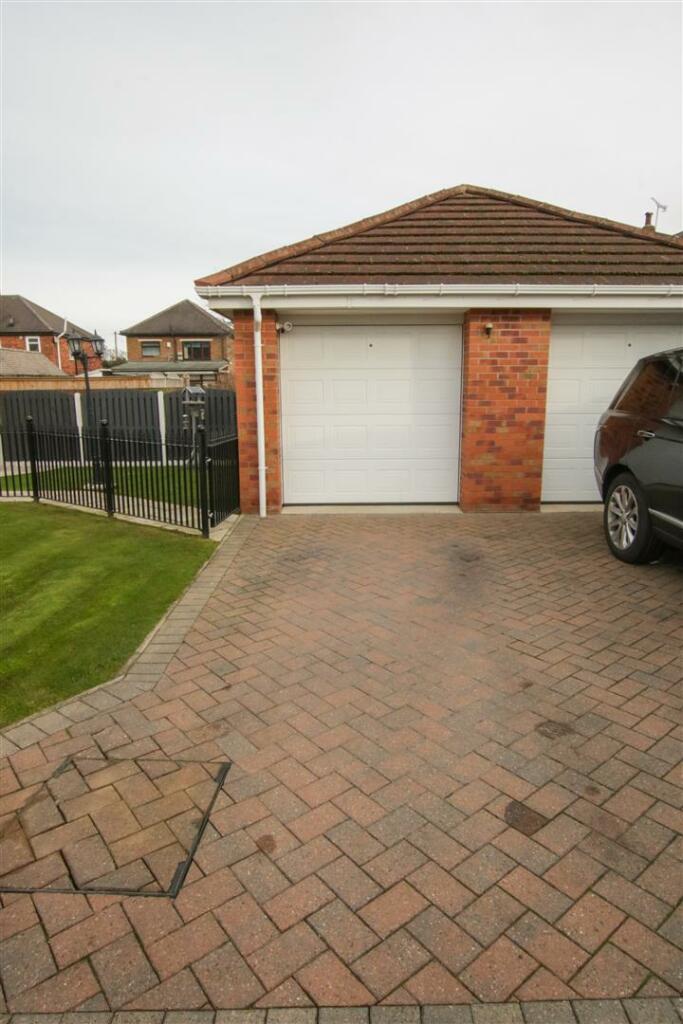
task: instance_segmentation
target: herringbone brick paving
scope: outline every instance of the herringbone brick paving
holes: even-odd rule
[[[650,567],[625,567],[607,555],[596,513],[544,515],[295,516],[242,521],[125,677],[7,731],[0,771],[0,828],[67,757],[234,763],[179,898],[4,893],[0,913],[0,1013],[272,1007],[473,1004],[476,1021],[482,1004],[539,1003],[650,997],[653,1009],[680,991],[680,728],[683,667],[683,571],[678,557]],[[171,794],[125,786],[125,776],[105,778],[119,812],[96,830],[117,867],[134,862],[156,880],[167,878],[188,826],[196,766]],[[55,853],[48,832],[15,872],[43,890],[56,878]],[[79,870],[96,879],[105,858],[88,869],[89,816],[98,810],[87,803],[63,828],[77,825],[72,844],[60,837],[66,859],[80,855]],[[0,851],[1,872],[18,854],[10,833]],[[143,830],[125,834],[131,805]]]

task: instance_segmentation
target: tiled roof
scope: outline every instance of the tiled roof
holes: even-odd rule
[[[1,295],[0,300],[0,334],[14,335],[35,334],[61,334],[65,329],[65,319],[30,300],[20,295]],[[66,332],[73,334],[77,334],[82,338],[91,340],[94,335],[70,321],[66,321]]]
[[[212,314],[189,300],[183,300],[120,332],[123,336],[150,337],[155,336],[174,337],[205,337],[231,335],[232,330],[228,322]]]
[[[41,353],[27,351],[19,349],[6,349],[0,348],[0,377],[25,376],[58,376],[63,377],[67,375]]]
[[[426,196],[384,213],[256,257],[194,282],[198,285],[242,284],[246,285],[352,283],[595,283],[638,284],[683,282],[683,243],[675,237],[567,210],[530,199],[469,185],[462,185]]]

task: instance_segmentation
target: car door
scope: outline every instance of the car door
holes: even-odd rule
[[[656,520],[657,527],[666,532],[683,530],[683,351],[675,351],[650,362],[647,369],[649,400],[643,405],[648,409],[637,418],[634,445],[629,455],[630,467],[645,490],[650,510]]]

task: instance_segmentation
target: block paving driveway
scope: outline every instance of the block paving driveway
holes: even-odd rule
[[[681,979],[681,681],[683,677],[683,562],[676,556],[648,568],[622,566],[606,552],[596,511],[537,515],[307,515],[241,520],[125,677],[6,730],[0,770],[0,884],[37,890],[0,893],[0,1013],[410,1004],[474,1004],[649,997],[660,1007],[679,992]],[[228,760],[233,763],[178,898],[157,895],[168,885],[213,790],[211,769]],[[67,757],[82,766],[48,812],[37,814],[49,780]],[[92,881],[137,889],[139,895],[48,892]]]

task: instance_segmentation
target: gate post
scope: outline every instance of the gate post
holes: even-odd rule
[[[100,424],[100,462],[102,467],[104,488],[105,506],[108,516],[113,516],[114,512],[114,492],[112,466],[111,440],[108,421],[104,418]]]
[[[199,478],[200,519],[202,536],[208,540],[210,533],[208,474],[208,466],[205,424],[200,423],[197,427],[198,457],[197,469]]]
[[[33,500],[38,503],[40,495],[37,450],[37,446],[33,418],[30,414],[26,418],[27,440],[30,468]]]

